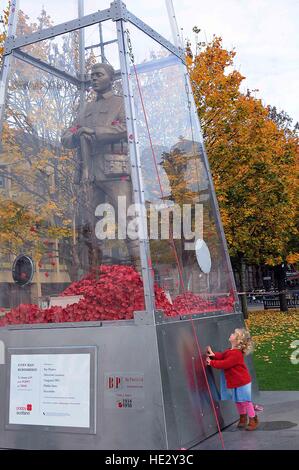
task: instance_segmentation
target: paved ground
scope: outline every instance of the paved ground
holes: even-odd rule
[[[261,392],[256,403],[264,405],[264,412],[258,413],[260,420],[260,427],[255,431],[251,432],[237,429],[235,423],[222,431],[225,449],[230,450],[299,450],[299,392],[293,391],[286,392],[276,391],[274,392]],[[200,450],[208,450],[221,449],[221,445],[219,435],[217,434],[193,448]]]
[[[255,304],[248,304],[248,310],[249,312],[258,311],[264,310],[264,306],[263,303],[259,303]]]
[[[264,406],[264,411],[259,413],[260,423],[259,427],[256,431],[250,432],[236,428],[236,423],[222,430],[222,434],[226,450],[299,450],[299,392],[289,391],[282,392],[278,391],[272,392],[260,392],[259,397],[255,402]],[[196,450],[222,450],[221,442],[217,433],[192,449]]]

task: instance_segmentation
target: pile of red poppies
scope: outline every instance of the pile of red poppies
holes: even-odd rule
[[[217,311],[218,309],[227,312],[233,312],[234,310],[234,304],[235,300],[234,298],[233,291],[231,291],[228,297],[220,297],[216,300],[216,304],[215,304]]]
[[[177,312],[181,315],[191,314],[202,313],[215,310],[215,306],[212,302],[205,300],[200,296],[196,294],[190,292],[186,292],[176,297],[173,306]]]
[[[66,296],[71,295],[83,295],[82,299],[77,303],[62,307],[56,306],[46,309],[42,309],[32,304],[22,304],[10,310],[4,317],[0,318],[0,326],[12,324],[54,323],[67,322],[114,320],[125,320],[133,318],[133,311],[145,310],[143,284],[140,274],[133,267],[120,265],[103,265],[96,268],[88,275],[78,282],[74,282],[61,294]],[[178,296],[172,305],[161,288],[155,284],[155,294],[156,308],[163,311],[166,316],[175,316],[185,314],[200,313],[218,310],[227,310],[234,305],[226,299],[218,299],[216,303],[204,300],[199,296],[189,292]]]
[[[222,297],[219,297],[215,300],[207,300],[203,299],[200,295],[189,292],[184,293],[177,296],[173,304],[173,307],[176,311],[178,315],[185,315],[192,314],[213,312],[217,311],[228,312],[234,312],[234,299],[233,290],[229,294]]]

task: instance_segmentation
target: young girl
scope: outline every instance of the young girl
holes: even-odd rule
[[[253,342],[247,329],[243,328],[237,329],[230,335],[229,340],[231,344],[231,348],[226,350],[222,353],[218,352],[213,352],[210,346],[207,347],[207,354],[208,356],[206,360],[207,364],[216,369],[222,369],[220,387],[222,400],[232,400],[236,402],[236,406],[240,416],[238,427],[251,431],[255,430],[258,425],[258,420],[251,398],[251,378],[243,357],[253,351]],[[247,414],[249,418],[249,423],[247,423]]]

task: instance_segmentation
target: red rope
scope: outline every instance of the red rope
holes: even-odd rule
[[[156,171],[161,193],[162,200],[164,198],[164,194],[158,170],[157,160],[153,146],[147,115],[143,98],[140,84],[137,71],[135,64],[133,64],[134,71],[143,112],[146,126],[152,154]],[[194,322],[190,316],[194,336],[195,338],[197,349],[208,390],[209,396],[212,406],[215,417],[222,448],[225,449],[223,437],[221,430],[219,421],[217,416],[217,412],[214,403],[205,368],[202,357],[201,350],[196,333]],[[182,269],[175,245],[174,240],[171,233],[170,237],[170,241],[173,248],[174,253],[179,274],[180,282],[183,293],[186,297],[186,292],[185,285],[183,277]],[[190,310],[188,303],[188,299],[185,297],[185,300],[187,309]]]

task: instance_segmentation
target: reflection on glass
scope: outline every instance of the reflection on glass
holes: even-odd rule
[[[158,2],[153,4],[152,2],[141,2],[138,0],[127,0],[124,2],[126,5],[128,10],[147,24],[151,26],[157,32],[162,35],[168,40],[172,42],[172,37],[171,30],[168,18],[166,4],[165,0],[161,0]]]
[[[73,82],[79,85],[78,80],[80,76],[80,67],[82,59],[79,53],[79,49],[81,38],[78,29],[69,33],[61,35],[29,45],[22,47],[19,52],[25,60],[31,60],[37,68],[50,65],[52,73],[59,72],[65,72],[68,76],[64,78],[73,78]],[[99,62],[110,63],[117,70],[119,70],[119,65],[117,41],[115,33],[115,24],[111,22],[106,22],[101,25],[95,25],[84,28],[84,72],[86,81],[84,85],[87,90],[90,85],[89,75],[92,64]],[[107,44],[102,48],[100,40]]]
[[[17,31],[17,35],[28,34],[28,26],[30,26],[30,32],[34,32],[40,30],[78,18],[78,13],[80,0],[46,0],[19,0],[20,16],[20,25]],[[169,24],[165,2],[162,0],[157,7],[138,0],[126,0],[125,2],[127,9],[169,40],[171,40],[171,30]],[[83,15],[88,15],[101,10],[109,9],[113,0],[83,0]],[[26,25],[23,23],[26,18]]]
[[[155,273],[156,282],[166,294],[169,302],[163,310],[169,315],[195,313],[234,311],[234,300],[231,273],[229,272],[204,160],[202,137],[196,122],[197,117],[192,109],[184,67],[179,59],[149,38],[140,33],[135,27],[130,26],[129,32],[134,58],[131,70],[135,104],[136,108],[142,170],[148,211],[148,220],[152,263]],[[195,246],[197,240],[203,240],[206,251],[204,255],[205,260],[197,260]]]
[[[17,36],[24,35],[40,30],[45,29],[51,26],[78,18],[78,0],[65,0],[62,2],[58,0],[45,1],[35,0],[19,0],[19,8],[18,25],[16,34]]]
[[[123,98],[115,94],[112,89],[115,73],[112,65],[99,63],[93,65],[91,71],[91,84],[96,95],[94,99],[84,105],[69,128],[64,131],[62,137],[62,145],[68,149],[76,149],[77,172],[76,177],[76,183],[80,186],[81,198],[84,193],[84,203],[81,208],[79,219],[84,233],[94,251],[90,264],[99,264],[101,258],[100,252],[100,245],[96,239],[101,239],[102,225],[96,223],[95,215],[101,215],[100,210],[107,210],[106,207],[99,208],[100,205],[107,205],[114,209],[114,213],[119,221],[118,207],[120,201],[124,201],[128,207],[132,204],[132,189],[128,154],[126,121]],[[136,241],[127,239],[127,245],[131,262],[136,264],[139,258],[139,246]]]
[[[134,206],[130,164],[115,23],[108,21],[101,25],[85,28],[83,35],[76,31],[24,47],[12,61],[6,101],[5,118],[0,159],[0,258],[0,313],[4,313],[0,324],[128,319],[133,318],[133,311],[145,310],[138,236],[138,223]],[[184,67],[178,58],[132,26],[129,30],[134,60],[131,70],[144,192],[150,239],[151,259],[146,260],[154,267],[156,308],[171,316],[193,313],[233,311],[234,301],[231,282],[203,155],[203,143],[190,102]],[[13,282],[12,267],[18,256],[32,258],[34,269],[32,282]],[[18,26],[26,35],[38,28],[24,13]],[[206,253],[196,253],[197,240],[204,240]],[[44,12],[39,20],[45,28],[52,21]]]
[[[1,268],[0,273],[0,324],[132,319],[134,310],[144,310],[143,282],[140,273],[139,242],[127,238],[126,230],[119,237],[119,227],[123,214],[123,204],[129,205],[133,201],[122,90],[117,55],[113,56],[113,65],[99,65],[99,48],[86,50],[84,77],[80,78],[76,71],[79,67],[77,32],[67,38],[66,47],[72,47],[72,53],[68,54],[61,41],[56,49],[47,40],[30,46],[31,55],[49,63],[52,52],[56,54],[52,65],[76,77],[78,82],[70,81],[68,75],[63,78],[19,59],[13,59],[9,78],[2,146],[0,157],[0,175],[2,179],[0,194],[0,216],[1,220],[0,243]],[[13,281],[12,268],[15,258],[20,255],[29,256],[34,262],[34,275],[32,281],[21,286]],[[99,36],[94,44],[99,44]],[[114,40],[116,35],[114,23]]]

